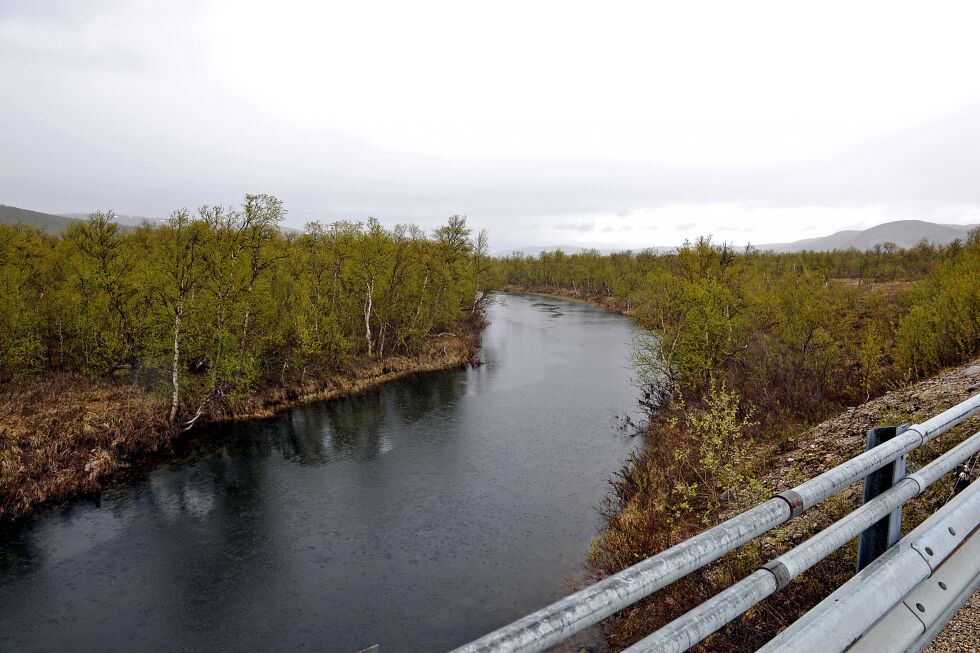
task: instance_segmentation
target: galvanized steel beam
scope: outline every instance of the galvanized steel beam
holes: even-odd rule
[[[894,606],[901,602],[913,589],[930,576],[957,547],[974,532],[980,519],[980,483],[974,483],[915,529],[895,546],[781,633],[759,651],[763,653],[840,652],[851,646]],[[974,569],[979,562],[973,557]]]
[[[964,541],[927,579],[919,583],[912,591],[896,604],[847,650],[851,653],[876,653],[886,650],[902,651],[923,649],[940,631],[966,600],[970,598],[980,583],[980,537],[975,534]]]

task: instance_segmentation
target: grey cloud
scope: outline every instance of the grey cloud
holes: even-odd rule
[[[555,229],[566,231],[573,231],[585,233],[594,230],[595,226],[594,222],[580,222],[576,223],[562,222],[555,225]]]
[[[309,219],[360,219],[372,214],[386,222],[414,222],[429,228],[454,213],[467,214],[474,225],[486,226],[503,242],[511,232],[549,224],[547,216],[568,216],[556,228],[584,234],[595,230],[594,214],[615,215],[627,222],[639,211],[684,204],[737,203],[752,207],[880,207],[897,217],[954,218],[963,207],[980,207],[980,103],[894,134],[879,137],[823,160],[733,169],[708,166],[660,166],[620,163],[513,159],[459,161],[392,153],[356,139],[290,125],[238,105],[193,74],[193,56],[163,73],[131,46],[139,34],[122,35],[126,27],[100,26],[98,17],[110,11],[127,11],[131,4],[106,0],[96,3],[59,3],[53,12],[48,3],[0,0],[0,24],[14,20],[41,26],[50,37],[42,42],[0,41],[0,71],[8,91],[0,105],[0,124],[14,126],[0,131],[0,202],[50,212],[71,212],[113,207],[123,213],[161,217],[180,206],[237,202],[245,192],[267,192],[281,196],[289,209],[289,225],[300,226]],[[93,75],[90,70],[120,66],[127,75]],[[80,37],[95,45],[77,53]],[[64,60],[78,54],[82,63],[77,68]],[[184,43],[167,43],[171,51],[184,52]],[[697,224],[677,224],[677,230],[691,232]],[[191,10],[178,3],[180,9],[166,8],[168,14]]]
[[[146,3],[135,2],[128,5],[117,0],[96,0],[84,2],[55,3],[32,0],[6,0],[0,3],[0,60],[20,66],[69,68],[81,73],[104,70],[134,73],[146,71],[149,66],[149,60],[139,41],[127,41],[135,37],[130,25],[118,22],[127,18],[126,11],[146,7]],[[181,13],[178,8],[168,8],[168,14]]]
[[[149,65],[148,60],[137,51],[116,45],[99,46],[90,50],[83,50],[67,53],[44,43],[17,44],[0,41],[0,57],[20,65],[37,65],[74,68],[80,71],[90,71],[97,69],[129,73],[138,73],[147,69]]]

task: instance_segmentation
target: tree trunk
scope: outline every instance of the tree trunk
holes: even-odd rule
[[[174,353],[172,369],[172,382],[173,390],[171,408],[169,418],[171,425],[175,421],[179,406],[179,367],[180,345],[181,328],[183,308],[183,301],[181,300],[177,305],[175,313],[174,330]]]
[[[246,303],[246,308],[244,317],[241,343],[240,348],[243,353],[245,350],[247,341],[250,317],[250,302],[247,298]],[[247,289],[246,297],[250,297],[254,286],[250,283]]]
[[[364,308],[365,330],[369,357],[373,355],[373,343],[370,323],[370,319],[373,305],[373,290],[374,280],[372,279],[366,283],[367,290]]]
[[[421,288],[419,302],[412,323],[412,332],[416,329],[422,310],[425,297],[425,291],[429,277],[429,273],[427,269]]]

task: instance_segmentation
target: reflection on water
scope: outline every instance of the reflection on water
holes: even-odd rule
[[[581,576],[583,556],[599,524],[595,508],[605,494],[606,482],[635,444],[614,431],[617,416],[635,411],[636,393],[629,381],[628,348],[631,337],[629,321],[585,305],[509,294],[490,311],[491,324],[484,335],[482,367],[413,378],[358,397],[296,408],[271,420],[218,427],[182,445],[172,458],[138,479],[115,484],[100,495],[0,532],[0,650],[356,650],[378,642],[383,652],[449,649],[559,597]]]

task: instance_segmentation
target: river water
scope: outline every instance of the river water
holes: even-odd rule
[[[639,413],[627,357],[633,330],[628,320],[585,304],[507,293],[489,311],[490,324],[483,336],[482,367],[420,376],[354,398],[299,407],[268,420],[218,427],[201,434],[171,458],[132,479],[115,482],[100,494],[0,531],[0,650],[235,651],[309,650],[348,653],[379,643],[381,652],[447,650],[561,597],[583,577],[585,554],[600,524],[598,509],[612,476],[638,442],[616,430],[618,418]]]

